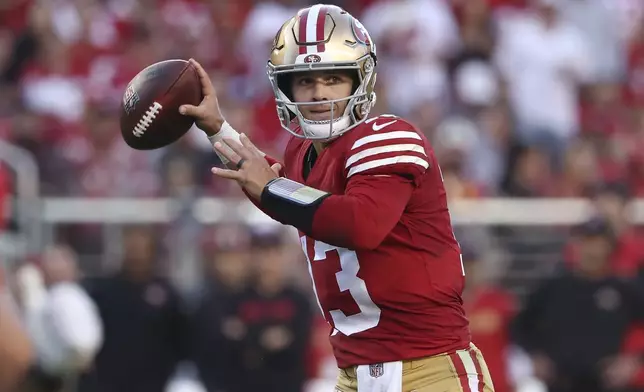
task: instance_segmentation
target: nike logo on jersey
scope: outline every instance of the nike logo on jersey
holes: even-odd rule
[[[398,120],[395,120],[381,124],[374,123],[372,127],[374,131],[379,131],[396,122]]]

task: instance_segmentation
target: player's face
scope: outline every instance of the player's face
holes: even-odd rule
[[[46,285],[53,284],[58,282],[71,281],[76,280],[77,272],[76,263],[71,253],[67,249],[56,247],[46,250],[42,259],[41,268]]]
[[[248,252],[242,252],[231,251],[227,252],[220,252],[213,257],[210,267],[210,274],[221,283],[228,287],[234,288],[240,286],[244,281],[248,274],[250,260]]]
[[[610,240],[603,236],[589,236],[582,239],[580,250],[580,261],[578,266],[583,272],[594,275],[604,272],[608,262],[609,257],[612,251],[612,246]]]
[[[259,250],[255,258],[257,262],[255,267],[256,271],[260,278],[266,278],[270,280],[279,279],[280,276],[284,275],[284,271],[286,270],[286,264],[289,258],[289,257],[284,246],[277,246],[267,249]]]
[[[612,224],[616,225],[621,223],[625,220],[626,216],[625,212],[626,204],[624,200],[620,197],[616,195],[602,195],[595,200],[595,205],[599,212],[607,218]]]
[[[124,271],[133,276],[138,277],[143,275],[147,275],[153,271],[155,262],[154,263],[155,243],[153,233],[146,229],[142,228],[136,228],[127,231],[124,237],[124,260],[123,267]]]
[[[300,105],[299,109],[304,118],[315,121],[325,121],[332,120],[331,115],[331,105],[333,105],[333,117],[337,119],[342,115],[349,101],[340,101],[332,104],[324,103],[326,101],[345,98],[351,95],[353,86],[353,79],[348,71],[317,71],[315,72],[303,72],[295,74],[292,81],[292,89],[293,97],[295,102],[319,102],[319,105]]]

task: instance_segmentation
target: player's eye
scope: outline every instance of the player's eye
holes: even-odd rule
[[[342,82],[342,78],[340,76],[336,75],[330,75],[326,78],[326,82],[329,84],[338,84]]]
[[[296,83],[301,86],[308,86],[312,84],[313,83],[313,79],[309,77],[302,77],[298,79]]]

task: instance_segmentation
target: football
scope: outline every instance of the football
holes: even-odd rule
[[[163,61],[150,65],[133,78],[127,86],[121,103],[120,126],[122,135],[126,143],[131,147],[138,150],[149,150],[161,148],[174,142],[184,135],[192,126],[194,122],[192,118],[180,114],[178,110],[181,105],[185,104],[198,105],[202,99],[202,90],[197,70],[187,61],[179,59]]]

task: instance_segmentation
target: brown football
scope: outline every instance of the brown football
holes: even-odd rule
[[[124,94],[121,106],[120,128],[123,138],[130,147],[140,150],[149,150],[161,148],[174,142],[184,135],[192,126],[194,122],[192,118],[180,114],[178,110],[181,105],[185,104],[198,105],[202,99],[202,92],[199,77],[197,71],[187,60],[167,60],[150,65],[133,78],[128,85]]]

